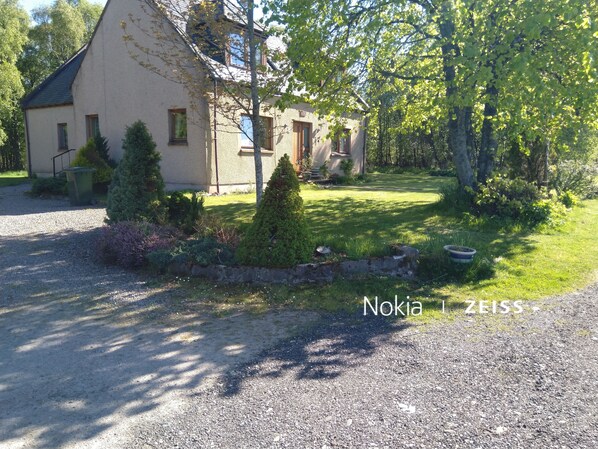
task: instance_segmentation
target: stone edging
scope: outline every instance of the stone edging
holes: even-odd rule
[[[198,277],[226,284],[292,284],[315,283],[331,283],[336,277],[349,278],[355,278],[366,275],[391,276],[409,280],[415,277],[419,252],[414,248],[404,246],[397,250],[397,255],[377,258],[371,258],[353,261],[349,260],[339,262],[302,264],[291,268],[271,268],[240,266],[229,266],[217,265],[207,266],[180,264],[170,266],[169,271],[179,275]]]

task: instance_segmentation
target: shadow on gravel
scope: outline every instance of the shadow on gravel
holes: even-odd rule
[[[411,325],[403,321],[392,321],[379,317],[351,317],[346,316],[327,316],[310,331],[296,338],[285,340],[274,349],[265,351],[250,362],[227,374],[224,378],[222,396],[229,397],[241,393],[244,383],[257,379],[271,379],[280,377],[290,371],[297,380],[311,379],[316,380],[331,380],[337,378],[352,367],[366,363],[368,358],[374,355],[377,348],[383,344],[388,345],[392,341],[391,336],[406,329]],[[394,343],[397,351],[411,346],[409,343]]]
[[[137,275],[97,264],[92,260],[94,231],[55,235],[0,238],[0,439],[2,447],[37,448],[84,447],[87,440],[116,434],[114,428],[125,420],[134,419],[160,407],[172,405],[172,394],[189,395],[204,387],[207,378],[221,375],[232,366],[246,361],[287,334],[280,335],[281,329],[300,324],[302,318],[283,313],[255,317],[242,314],[216,319],[200,304],[190,313],[173,313],[169,306],[185,299],[185,292],[173,287],[165,290],[152,289]]]

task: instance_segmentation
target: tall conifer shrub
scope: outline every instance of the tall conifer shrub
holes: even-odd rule
[[[300,195],[299,181],[288,155],[284,155],[280,160],[266,188],[261,202],[250,226],[244,236],[237,251],[237,258],[241,264],[254,266],[275,267],[288,267],[307,262],[311,259],[313,251],[312,240],[304,214],[303,201]]]
[[[127,128],[123,144],[124,154],[114,173],[108,195],[107,207],[108,221],[112,223],[123,221],[146,221],[154,223],[166,223],[167,211],[165,204],[164,182],[160,172],[159,164],[161,157],[156,149],[156,145],[145,124],[140,120]]]

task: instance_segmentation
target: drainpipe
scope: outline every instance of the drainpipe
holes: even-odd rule
[[[216,182],[217,190],[217,194],[220,194],[219,171],[218,162],[218,150],[217,117],[217,101],[218,97],[217,88],[217,81],[218,80],[214,79],[214,97],[213,114],[214,118],[213,129],[214,150]]]
[[[29,126],[28,121],[28,111],[25,109],[23,110],[24,114],[25,127],[26,135],[27,159],[28,169],[28,176],[31,177],[32,175],[32,168],[30,142]]]
[[[363,153],[363,157],[361,171],[361,175],[365,175],[366,171],[367,153],[368,127],[369,129],[369,116],[364,117],[364,134]]]

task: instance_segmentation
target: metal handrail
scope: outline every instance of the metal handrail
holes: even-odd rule
[[[55,177],[59,174],[63,172],[65,169],[63,156],[68,154],[68,164],[67,168],[69,168],[71,163],[71,160],[70,153],[77,151],[74,149],[69,149],[57,155],[52,158],[53,168],[53,176]],[[56,169],[56,161],[59,157],[60,158],[61,164],[61,170],[57,172]]]

